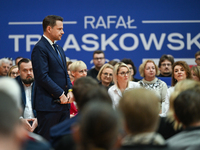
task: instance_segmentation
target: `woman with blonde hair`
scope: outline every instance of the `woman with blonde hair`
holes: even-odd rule
[[[140,87],[138,83],[137,82],[129,81],[131,80],[131,76],[129,68],[125,63],[119,62],[121,63],[117,63],[114,67],[113,74],[114,85],[109,88],[108,91],[109,94],[113,102],[114,107],[118,106],[119,101],[122,96],[122,92],[123,93],[128,90],[132,88],[138,88]]]
[[[192,79],[197,80],[195,81],[200,81],[200,66],[192,66],[191,71],[191,75]]]
[[[144,77],[143,79],[139,81],[140,86],[146,89],[148,89],[154,91],[157,96],[158,96],[160,101],[161,106],[162,109],[162,104],[165,102],[165,98],[167,91],[167,86],[165,82],[157,78],[156,75],[159,75],[158,67],[157,66],[153,60],[146,60],[140,65],[139,70],[141,76]],[[163,111],[161,108],[162,112],[164,112]]]
[[[74,83],[78,78],[82,77],[86,77],[87,75],[87,68],[86,64],[82,61],[76,61],[72,63],[70,67],[70,71],[72,76],[73,76],[74,80],[70,83],[72,83],[73,86],[74,84]],[[74,117],[78,112],[78,110],[77,110],[75,101],[74,100],[72,104],[71,102],[70,113],[70,117]]]
[[[18,76],[19,75],[18,71],[18,67],[19,66],[15,65],[13,66],[9,69],[8,76],[12,78],[14,78]]]
[[[97,79],[100,81],[99,84],[105,86],[107,89],[114,84],[112,84],[113,78],[113,66],[107,63],[108,64],[104,64],[99,71],[98,76],[97,74]]]

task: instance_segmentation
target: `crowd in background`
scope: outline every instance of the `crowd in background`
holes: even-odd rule
[[[37,134],[37,117],[34,112],[33,103],[29,103],[30,107],[23,103],[23,96],[31,98],[34,94],[27,96],[28,87],[34,88],[34,75],[31,60],[26,58],[18,57],[14,63],[12,59],[6,58],[0,59],[0,87],[1,109],[2,115],[8,112],[4,108],[13,109],[14,113],[10,112],[12,127],[8,128],[4,122],[1,126],[0,140],[4,134],[12,135],[16,126],[21,127],[17,129],[21,134],[21,138],[18,134],[13,142],[18,145],[21,149],[29,149],[33,148],[44,149],[83,149],[87,150],[94,149],[120,149],[124,150],[133,149],[185,149],[189,148],[196,149],[200,148],[200,142],[198,137],[200,133],[200,101],[199,97],[200,89],[200,50],[195,55],[196,66],[189,67],[185,61],[178,61],[174,62],[173,56],[169,55],[162,55],[157,66],[153,60],[145,60],[139,67],[139,72],[142,79],[138,79],[134,78],[137,71],[136,67],[130,58],[123,58],[120,62],[112,61],[105,63],[105,55],[103,51],[97,50],[93,55],[94,68],[88,70],[86,65],[82,60],[71,62],[70,60],[66,62],[68,72],[73,88],[74,95],[70,110],[70,118],[52,127],[49,132],[52,139],[48,140]],[[168,87],[166,83],[162,81],[162,77],[167,77],[171,78],[171,87]],[[16,103],[16,109],[14,106],[10,107],[11,103]],[[9,101],[8,104],[4,101]]]

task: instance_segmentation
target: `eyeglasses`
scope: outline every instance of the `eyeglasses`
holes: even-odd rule
[[[103,75],[112,77],[114,75],[112,74],[106,73],[102,73]]]
[[[18,72],[11,72],[12,75],[18,75]]]
[[[128,72],[123,72],[117,74],[123,75],[121,76],[129,75],[130,71],[126,71]]]
[[[105,57],[101,57],[97,58],[92,58],[95,60],[103,60],[104,58]]]
[[[200,61],[200,58],[195,59],[199,61]]]
[[[167,64],[161,64],[161,66],[164,66],[162,67],[167,66],[171,66],[171,64],[169,63]]]
[[[82,73],[86,72],[85,73],[89,70],[86,69],[82,69],[84,70],[77,71],[82,74]]]

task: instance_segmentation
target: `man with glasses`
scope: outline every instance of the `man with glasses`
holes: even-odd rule
[[[199,65],[200,67],[200,51],[197,51],[195,55],[195,61],[198,67]]]
[[[95,66],[93,66],[95,67],[91,69],[87,72],[87,76],[91,76],[93,78],[97,80],[97,76],[100,69],[105,63],[105,55],[103,51],[101,50],[96,50],[95,52],[94,50],[93,57],[93,62]]]
[[[159,61],[159,65],[158,65],[160,73],[158,77],[171,77],[172,71],[172,66],[174,63],[174,59],[172,55],[164,55],[166,54],[162,55]]]

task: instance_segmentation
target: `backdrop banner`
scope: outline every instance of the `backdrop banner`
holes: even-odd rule
[[[61,40],[57,42],[64,49],[66,56],[72,60],[83,60],[87,65],[89,70],[93,65],[92,56],[94,50],[104,50],[107,62],[114,59],[119,60],[126,58],[131,58],[138,69],[144,59],[153,59],[157,61],[163,54],[171,54],[177,59],[185,60],[190,65],[194,65],[194,55],[200,48],[200,1],[196,0],[169,0],[165,1],[157,0],[96,0],[61,0],[57,1],[51,0],[36,0],[32,1],[22,0],[18,1],[12,0],[7,0],[0,5],[1,17],[1,42],[0,58],[5,57],[11,57],[14,59],[19,56],[31,58],[31,52],[35,44],[43,34],[42,21],[47,15],[58,15],[64,18],[64,34]],[[135,76],[139,78],[139,73]]]

